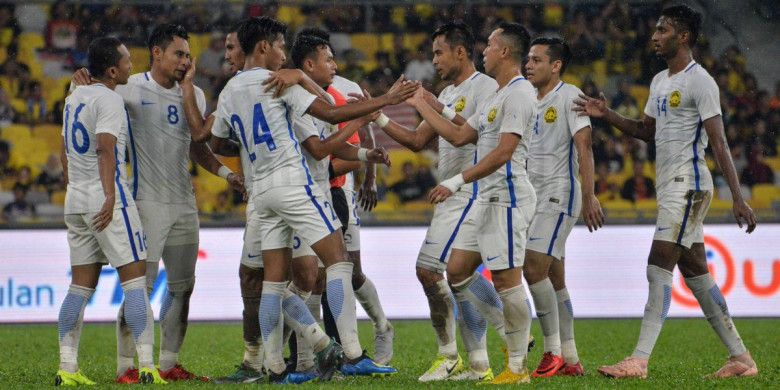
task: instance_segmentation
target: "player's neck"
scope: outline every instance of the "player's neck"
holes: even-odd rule
[[[264,55],[252,55],[246,58],[243,70],[245,71],[250,70],[254,68],[260,68],[267,69],[267,62]]]
[[[552,75],[549,81],[543,86],[538,89],[538,100],[541,100],[555,88],[560,82],[560,78],[556,75]]]
[[[157,84],[166,89],[174,88],[175,82],[169,78],[165,77],[162,72],[158,67],[152,66],[150,73],[152,78]]]
[[[476,72],[476,69],[472,61],[463,67],[460,73],[453,82],[453,86],[458,86]]]
[[[669,70],[668,74],[671,76],[684,70],[689,63],[693,60],[692,53],[690,49],[680,49],[674,57],[667,59],[667,65]]]
[[[101,79],[95,78],[95,81],[100,84],[102,84],[108,88],[114,91],[117,85],[116,81],[115,81],[111,79]]]
[[[506,86],[514,77],[522,76],[522,74],[519,67],[513,64],[505,64],[507,65],[501,66],[496,74],[495,79],[498,85],[499,90]]]

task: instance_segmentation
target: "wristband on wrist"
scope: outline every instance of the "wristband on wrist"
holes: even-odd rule
[[[461,186],[465,184],[465,181],[461,172],[459,174],[443,181],[439,184],[448,189],[454,194]]]
[[[383,128],[387,126],[390,120],[384,113],[381,113],[377,119],[373,122],[375,124],[381,128]]]
[[[218,171],[218,176],[226,180],[229,175],[233,173],[229,168],[223,165],[223,166],[220,167]]]
[[[367,154],[369,150],[370,149],[364,148],[359,148],[357,152],[357,156],[359,161],[368,161]]]
[[[447,119],[451,121],[455,118],[457,114],[452,108],[445,105],[442,110],[442,116]]]

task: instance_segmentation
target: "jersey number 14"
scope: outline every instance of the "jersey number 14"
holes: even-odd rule
[[[272,134],[262,109],[262,105],[258,103],[254,105],[253,112],[251,142],[252,146],[265,143],[269,151],[273,151],[277,148],[273,139]],[[250,151],[250,145],[247,139],[244,126],[242,120],[236,113],[231,116],[231,127],[239,132],[243,144],[251,162],[256,161],[256,154]]]

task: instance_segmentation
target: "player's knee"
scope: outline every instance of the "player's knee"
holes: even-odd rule
[[[508,269],[497,271],[492,271],[492,281],[496,290],[499,292],[509,289],[522,284],[521,268],[514,268],[512,269]]]
[[[242,297],[259,297],[262,291],[263,275],[263,269],[254,269],[242,264],[239,268],[240,285]]]
[[[549,277],[549,278],[555,290],[558,291],[563,289],[566,288],[565,279],[562,275],[555,274],[550,272]]]
[[[450,284],[453,285],[461,283],[470,277],[473,274],[464,270],[452,269],[454,270],[447,269],[447,278]]]
[[[439,281],[443,279],[443,274],[439,273],[417,266],[416,271],[417,278],[423,287],[423,289],[432,287],[436,285]]]
[[[681,247],[674,243],[657,240],[652,243],[650,254],[648,258],[648,264],[653,265],[671,272],[677,264],[681,256]]]
[[[353,287],[353,291],[359,289],[364,284],[366,280],[366,275],[361,272],[355,272],[353,271],[351,282]]]

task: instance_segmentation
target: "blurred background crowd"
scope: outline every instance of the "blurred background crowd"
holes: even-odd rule
[[[86,65],[86,50],[93,37],[115,35],[130,47],[135,72],[149,70],[149,57],[144,40],[156,24],[171,22],[184,25],[190,33],[191,56],[198,58],[197,84],[205,90],[212,110],[219,92],[231,75],[223,60],[225,32],[242,17],[268,15],[289,23],[289,44],[299,28],[317,26],[329,31],[339,66],[339,74],[357,82],[374,95],[382,94],[400,74],[423,83],[436,94],[445,87],[432,67],[430,33],[439,25],[457,18],[469,24],[477,35],[476,64],[482,68],[481,53],[488,35],[500,20],[516,21],[526,26],[533,35],[561,35],[571,44],[574,58],[564,79],[593,97],[604,91],[612,107],[628,117],[641,117],[651,78],[665,66],[653,53],[650,39],[663,2],[585,1],[541,1],[525,4],[373,2],[340,5],[329,2],[286,3],[264,2],[248,5],[238,1],[150,2],[124,4],[109,2],[0,2],[0,224],[61,223],[64,188],[60,159],[62,108],[72,71]],[[714,77],[720,88],[726,135],[747,198],[762,220],[780,220],[780,161],[778,143],[780,128],[780,81],[771,80],[760,85],[748,64],[753,59],[735,44],[716,51],[704,36],[694,52],[695,59]],[[598,121],[593,121],[596,170],[596,191],[612,222],[652,222],[655,211],[654,172],[655,146],[633,139]],[[432,209],[425,196],[436,183],[436,143],[419,155],[406,150],[375,129],[377,142],[391,151],[392,168],[379,168],[377,183],[381,201],[374,212],[362,219],[370,223],[426,223]],[[244,206],[239,195],[229,192],[223,180],[193,166],[193,183],[204,222],[236,224],[242,221]],[[706,158],[716,180],[717,197],[712,206],[711,218],[727,220],[730,213],[730,194],[709,152]],[[420,121],[413,108],[403,104],[385,109],[386,115],[412,128]],[[225,163],[238,170],[238,160],[225,158]]]

